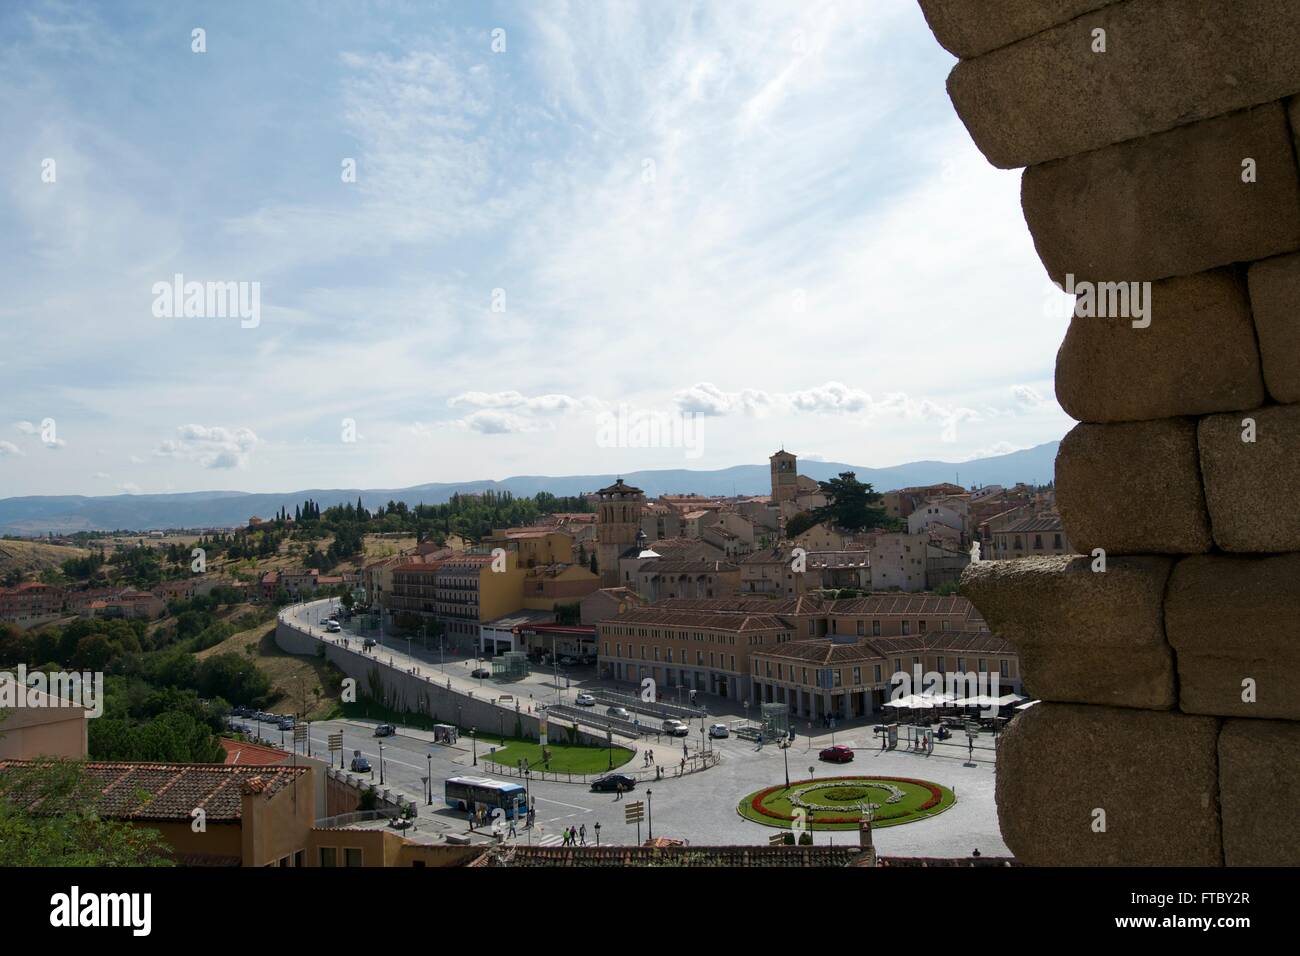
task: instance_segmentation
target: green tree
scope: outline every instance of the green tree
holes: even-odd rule
[[[815,523],[829,522],[834,527],[852,531],[880,527],[889,520],[885,509],[879,505],[882,496],[873,490],[872,486],[858,481],[854,472],[844,472],[829,481],[819,481],[819,489],[829,502],[825,505],[817,508],[811,513]]]
[[[171,866],[166,847],[158,831],[100,817],[98,810],[100,792],[79,761],[45,760],[36,763],[8,766],[0,776],[0,867],[68,866],[77,867]]]

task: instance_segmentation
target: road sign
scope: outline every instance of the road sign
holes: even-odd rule
[[[339,732],[328,735],[327,740],[328,751],[332,753],[341,751],[343,748],[343,734]]]
[[[625,823],[629,824],[638,823],[644,819],[644,803],[640,801],[630,803],[625,806]]]
[[[784,845],[785,836],[783,832],[769,836],[769,845],[776,846]]]

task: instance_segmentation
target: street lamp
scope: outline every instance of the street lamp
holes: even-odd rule
[[[596,844],[598,848],[600,844],[600,833],[601,825],[599,821],[597,821],[594,826],[595,833],[596,837]]]
[[[385,784],[384,775],[384,767],[383,754],[384,746],[381,740],[378,745],[379,749],[380,777],[380,782],[381,786]]]
[[[476,735],[476,728],[471,727],[472,746],[473,750],[473,765],[476,766],[477,762]]]
[[[647,794],[648,832],[648,839],[653,840],[653,827],[652,804],[652,790],[647,789],[646,794]]]
[[[431,754],[426,754],[428,773],[429,788],[428,795],[428,805],[432,806],[432,787]]]

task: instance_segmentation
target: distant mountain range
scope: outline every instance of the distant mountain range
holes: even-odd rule
[[[615,474],[564,476],[518,476],[505,479],[426,484],[400,489],[309,489],[278,493],[249,493],[226,491],[147,495],[87,496],[31,496],[0,499],[0,533],[31,536],[89,530],[127,529],[140,532],[154,529],[243,526],[250,516],[269,518],[283,506],[290,511],[308,497],[324,507],[361,500],[368,509],[399,500],[411,505],[444,503],[454,494],[492,490],[527,497],[543,491],[560,496],[575,496],[606,486],[619,477],[645,491],[648,496],[694,492],[703,495],[765,494],[770,491],[770,471],[765,463],[710,471],[680,469],[652,470]],[[799,473],[817,480],[824,480],[849,470],[879,491],[944,482],[977,485],[1051,482],[1058,441],[1007,454],[962,462],[918,461],[880,469],[804,458],[798,461]]]

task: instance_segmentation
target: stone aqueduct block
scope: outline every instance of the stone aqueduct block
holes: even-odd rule
[[[1257,721],[1229,720],[1224,723],[1218,742],[1221,816],[1224,863],[1229,866],[1295,866],[1300,850],[1300,814],[1293,811],[1293,795],[1300,791],[1300,723],[1281,721]]]
[[[1177,564],[1170,579],[1164,607],[1166,634],[1175,654],[1179,680],[1179,707],[1184,712],[1222,716],[1300,719],[1300,687],[1295,678],[1300,672],[1300,552],[1262,557],[1208,555],[1188,557]]]
[[[1228,552],[1273,552],[1300,551],[1300,432],[1300,405],[1285,405],[1207,416],[1199,421],[1198,434],[1200,464],[1215,545]],[[1246,419],[1254,420],[1254,442],[1244,441]]]
[[[1056,501],[1071,546],[1085,555],[1100,547],[1111,554],[1189,554],[1207,552],[1212,544],[1197,455],[1195,420],[1175,418],[1146,422],[1076,425],[1062,440],[1056,461]]]
[[[1164,632],[1162,602],[1173,559],[1158,557],[1109,558],[1104,572],[1092,572],[1092,558],[1056,556],[1005,561],[985,561],[969,564],[961,579],[961,593],[970,599],[995,633],[1016,645],[1026,692],[1042,699],[1160,710],[1172,709],[1176,702],[1173,655]]]
[[[1082,153],[1300,93],[1300,45],[1293,41],[1300,29],[1300,4],[1285,0],[1128,0],[1110,4],[1027,38],[957,64],[948,78],[948,94],[977,146],[993,165],[1003,168],[1028,166]],[[946,21],[956,42],[974,50],[982,45],[965,25],[971,15],[955,12],[959,7],[1017,7],[1021,4],[974,4],[951,0],[924,4],[931,22]],[[1094,31],[1105,30],[1106,52],[1094,52]],[[1052,12],[1070,5],[1041,4]]]
[[[1130,318],[1074,316],[1057,357],[1055,382],[1058,401],[1070,417],[1087,422],[1138,421],[1250,408],[1266,400],[1246,284],[1231,269],[1222,269],[1152,283],[1149,302],[1150,325],[1137,329]]]
[[[1045,702],[1022,713],[1008,726],[999,744],[996,796],[1001,834],[1018,861],[1030,865],[1065,865],[1216,866],[1222,863],[1218,799],[1218,723],[1215,718],[1164,712]],[[1104,831],[1099,831],[1098,810],[1104,811]]]
[[[1052,280],[1063,284],[1068,273],[1078,281],[1144,281],[1191,274],[1225,265],[1290,252],[1300,248],[1300,185],[1285,109],[1281,103],[1270,104],[1025,170],[1022,182],[1022,207],[1038,253]],[[1256,182],[1243,182],[1244,160],[1254,159]]]
[[[1249,293],[1258,339],[1264,380],[1270,396],[1279,403],[1300,403],[1300,255],[1287,255],[1256,262],[1249,268]]]
[[[943,47],[960,58],[968,59],[1025,38],[1118,0],[920,0],[920,5],[932,32]]]

